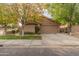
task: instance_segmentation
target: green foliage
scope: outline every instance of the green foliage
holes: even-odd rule
[[[48,10],[51,14],[55,21],[56,21],[62,24],[72,23],[73,24],[79,24],[79,16],[78,18],[79,14],[79,4],[73,3],[54,3],[56,4],[52,3],[54,4],[48,4]]]
[[[22,17],[23,20],[27,21],[32,20],[32,21],[36,21],[36,22],[40,20],[40,15],[42,10],[43,4],[0,4],[0,24],[4,25],[8,25],[13,24],[11,25],[16,25],[19,18],[20,19]],[[20,9],[20,10],[19,11],[19,9]],[[39,9],[39,10],[38,11],[38,9]],[[39,11],[40,11],[40,12],[39,13]],[[21,15],[21,14],[22,14],[23,15]]]
[[[4,25],[15,24],[16,22],[17,17],[14,11],[14,13],[13,13],[10,5],[6,4],[0,4],[0,24]]]

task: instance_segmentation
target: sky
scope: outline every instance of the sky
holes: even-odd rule
[[[44,12],[43,15],[49,18],[53,18],[52,17],[46,9],[42,12]]]

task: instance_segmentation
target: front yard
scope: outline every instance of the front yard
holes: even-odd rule
[[[40,40],[41,38],[41,36],[39,35],[32,35],[28,34],[30,35],[23,35],[25,36],[17,35],[2,35],[0,36],[0,40],[18,40],[23,39],[34,40],[35,39]]]

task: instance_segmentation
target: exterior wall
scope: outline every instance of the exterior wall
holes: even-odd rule
[[[24,28],[24,32],[36,33],[35,32],[35,25],[26,25]]]

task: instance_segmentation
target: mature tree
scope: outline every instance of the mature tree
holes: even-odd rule
[[[43,13],[43,9],[44,5],[42,4],[13,4],[15,5],[15,9],[14,10],[16,9],[16,11],[18,14],[17,13],[19,21],[22,25],[23,26],[19,28],[21,28],[20,31],[23,36],[24,34],[24,33],[23,29],[25,25],[25,23],[30,22],[28,21],[39,22],[41,17],[39,16]]]
[[[16,23],[16,18],[14,14],[13,12],[12,14],[11,6],[7,4],[0,4],[0,25],[2,25],[5,29],[5,33],[6,35],[7,26],[11,24],[12,24],[12,25]]]
[[[79,23],[78,18],[79,20],[78,15],[79,17],[79,4],[73,3],[59,3],[57,4],[48,4],[47,7],[48,5],[48,10],[52,16],[53,19],[58,22],[62,24],[68,24],[68,25],[69,30],[68,28],[70,34],[72,26],[72,25],[77,24]]]
[[[41,18],[40,15],[42,15],[45,4],[25,4],[19,3],[21,4],[15,4],[17,3],[12,4],[8,3],[10,4],[0,4],[0,24],[4,25],[5,29],[5,34],[6,32],[7,26],[11,24],[12,25],[16,25],[18,21],[19,21],[19,22],[22,26],[20,29],[22,35],[24,35],[24,33],[23,29],[25,25],[25,23],[29,22],[27,21],[39,22]]]

